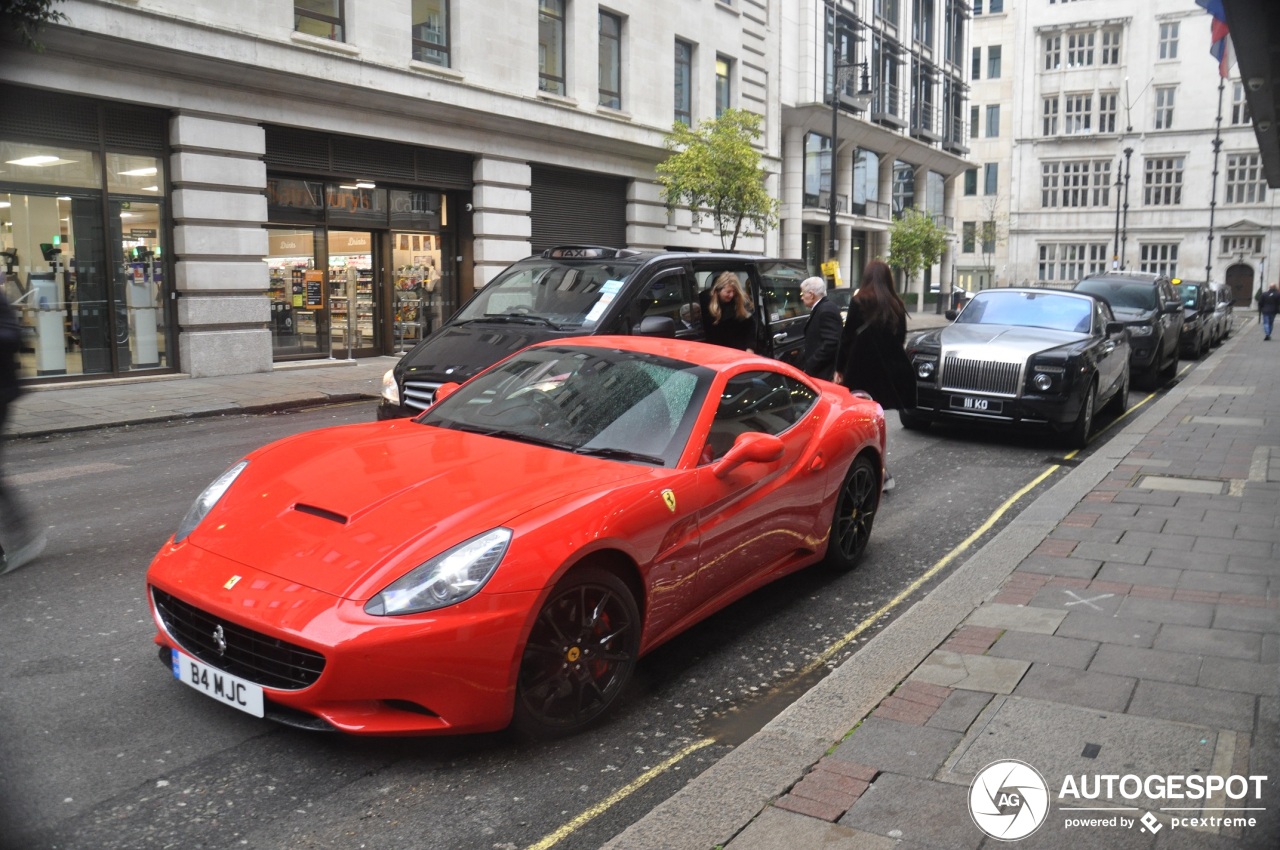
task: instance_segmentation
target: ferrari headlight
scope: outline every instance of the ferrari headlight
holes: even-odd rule
[[[418,613],[441,608],[463,601],[478,592],[491,577],[504,556],[513,533],[507,528],[496,528],[468,540],[425,562],[385,588],[366,603],[364,610],[370,615],[381,616]]]
[[[185,539],[203,519],[220,499],[242,471],[247,467],[247,461],[241,461],[221,475],[206,488],[194,502],[180,523],[174,535],[174,542],[178,543]]]
[[[382,378],[381,391],[381,397],[392,405],[400,405],[400,395],[394,373],[394,369],[388,369],[384,374]]]

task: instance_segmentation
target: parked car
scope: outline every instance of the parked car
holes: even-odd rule
[[[1163,377],[1172,377],[1178,368],[1180,338],[1183,320],[1183,307],[1168,278],[1151,273],[1125,271],[1101,273],[1084,278],[1075,285],[1074,290],[1098,296],[1108,303],[1117,319],[1124,322],[1129,330],[1131,350],[1130,369],[1136,383],[1147,389],[1154,389]]]
[[[925,332],[910,339],[906,349],[917,379],[918,405],[900,414],[905,428],[921,428],[942,420],[1048,428],[1065,435],[1073,446],[1084,446],[1092,430],[1096,410],[1108,404],[1123,412],[1128,401],[1130,348],[1128,331],[1104,300],[1084,293],[1028,288],[980,290],[960,313],[948,312],[955,322],[943,328]]]
[[[1213,293],[1215,302],[1215,312],[1217,319],[1217,338],[1214,344],[1219,344],[1230,336],[1234,329],[1234,293],[1223,283],[1212,283],[1210,287]]]
[[[641,656],[739,598],[784,575],[822,561],[836,571],[856,567],[868,543],[882,490],[885,426],[879,404],[775,360],[705,343],[631,336],[600,336],[550,341],[523,350],[463,384],[442,386],[432,407],[418,418],[340,426],[296,435],[251,452],[203,493],[152,562],[146,579],[160,659],[180,682],[234,709],[307,728],[375,735],[463,733],[514,727],[530,737],[569,734],[599,719],[620,699]]]
[[[737,273],[754,302],[757,327],[755,352],[795,363],[802,352],[804,328],[808,313],[800,298],[800,283],[808,276],[802,263],[739,254],[662,252],[589,246],[560,246],[514,263],[476,293],[444,325],[408,351],[384,377],[377,419],[413,416],[430,406],[437,388],[445,382],[461,382],[525,346],[545,340],[595,334],[627,334],[702,340],[700,296],[722,271]]]
[[[1202,281],[1189,281],[1174,278],[1172,282],[1182,304],[1184,312],[1184,320],[1180,343],[1181,356],[1198,360],[1207,354],[1215,342],[1217,317],[1215,299],[1209,287]]]

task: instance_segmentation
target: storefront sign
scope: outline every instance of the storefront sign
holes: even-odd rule
[[[130,238],[135,239],[152,239],[157,238],[157,230],[153,229],[134,228],[129,231]]]
[[[328,235],[328,251],[330,256],[352,254],[367,254],[371,252],[371,233],[359,231],[330,231]]]
[[[317,310],[325,307],[324,287],[324,273],[320,271],[307,271],[305,277],[305,309]]]

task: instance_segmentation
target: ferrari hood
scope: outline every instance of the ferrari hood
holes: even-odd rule
[[[250,455],[248,466],[188,539],[190,544],[290,581],[341,597],[363,599],[431,557],[472,536],[504,524],[541,505],[647,474],[644,467],[576,455],[569,452],[401,421],[325,429],[275,443]]]
[[[1031,355],[1041,351],[1081,341],[1086,336],[1078,333],[1040,328],[1019,326],[972,324],[952,324],[941,332],[941,344],[946,354],[968,358],[1009,362],[1021,362]]]

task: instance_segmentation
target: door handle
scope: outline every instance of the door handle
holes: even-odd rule
[[[788,338],[786,332],[780,332],[773,335],[773,341],[779,343],[784,341]]]

